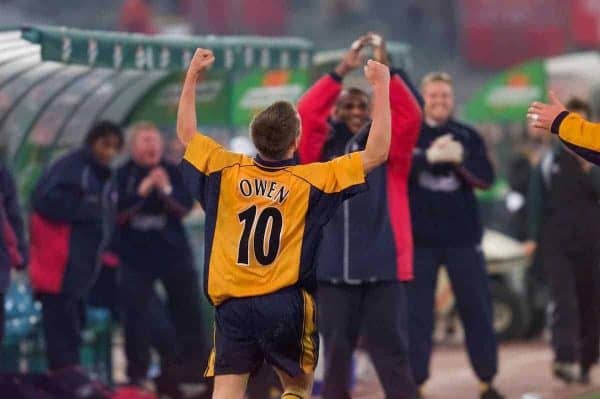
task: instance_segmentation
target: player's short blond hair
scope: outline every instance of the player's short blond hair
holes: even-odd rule
[[[440,82],[445,83],[453,87],[453,79],[451,75],[445,72],[436,71],[426,74],[423,78],[421,82],[421,88],[424,88],[427,84],[436,82]]]

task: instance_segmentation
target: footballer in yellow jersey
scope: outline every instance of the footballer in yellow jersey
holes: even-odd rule
[[[550,92],[549,95],[550,102],[547,104],[539,102],[533,102],[528,110],[527,117],[530,121],[531,125],[536,128],[550,131],[552,133],[557,134],[561,142],[569,149],[586,160],[596,165],[600,165],[600,123],[593,123],[585,119],[579,114],[575,112],[569,112],[564,105],[560,102],[555,93]]]
[[[277,102],[256,115],[250,127],[252,139],[259,153],[255,158],[230,152],[213,140],[197,131],[195,109],[195,86],[205,69],[215,61],[211,50],[197,49],[187,74],[179,104],[177,133],[187,149],[181,166],[186,183],[206,212],[205,242],[206,246],[204,281],[205,292],[215,308],[215,341],[206,376],[216,376],[213,398],[243,398],[249,374],[266,362],[275,367],[284,387],[284,398],[309,398],[318,354],[318,338],[315,307],[311,292],[315,281],[314,258],[323,226],[344,200],[366,189],[365,174],[387,160],[390,141],[389,70],[383,65],[370,60],[365,68],[365,75],[374,88],[373,121],[366,149],[322,163],[297,165],[293,157],[300,133],[300,118],[291,103]]]

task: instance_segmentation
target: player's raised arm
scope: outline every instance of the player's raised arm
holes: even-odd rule
[[[533,102],[528,110],[527,118],[531,121],[532,126],[538,128],[546,130],[558,135],[561,141],[570,149],[585,159],[597,165],[600,165],[600,124],[589,122],[576,113],[569,113],[553,92],[549,92],[550,103],[546,104],[539,102]]]
[[[391,140],[391,117],[389,91],[390,75],[389,68],[381,63],[369,59],[364,69],[365,76],[373,88],[372,105],[372,123],[365,149],[361,154],[365,174],[369,172],[386,161],[388,157]]]
[[[198,48],[195,53],[192,59],[186,75],[179,103],[177,115],[177,136],[182,143],[187,146],[197,132],[196,103],[196,83],[203,78],[204,73],[214,62],[215,58],[211,50]]]

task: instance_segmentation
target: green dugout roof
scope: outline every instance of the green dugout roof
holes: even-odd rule
[[[30,27],[22,29],[0,32],[0,150],[9,160],[17,161],[24,141],[29,137],[38,144],[68,146],[76,143],[95,120],[106,118],[122,124],[142,98],[163,79],[175,72],[185,70],[195,48],[202,46],[211,48],[216,52],[217,60],[214,71],[237,71],[256,67],[268,69],[281,68],[307,68],[311,65],[312,43],[306,40],[297,38],[222,37],[166,37],[104,32],[52,27]]]
[[[243,80],[244,74],[253,73],[251,84],[258,85],[275,80],[283,85],[281,76],[261,76],[271,71],[291,71],[288,75],[309,69],[312,64],[313,45],[310,41],[298,38],[224,37],[209,36],[171,37],[92,31],[55,27],[37,26],[0,31],[0,151],[6,163],[13,167],[20,185],[30,186],[48,161],[64,150],[80,143],[87,130],[97,120],[108,119],[121,124],[129,122],[133,114],[145,116],[156,110],[169,109],[165,120],[172,120],[176,110],[171,103],[176,99],[173,87],[181,82],[181,72],[186,69],[196,47],[210,47],[216,54],[217,61],[209,76],[216,76],[212,94],[216,98],[215,109],[235,108],[231,101],[231,90]],[[231,114],[228,113],[213,123],[222,126],[232,125]],[[165,93],[171,94],[169,106],[159,106],[157,100]],[[292,91],[281,90],[283,96],[301,91],[297,88]],[[261,93],[254,90],[254,97],[262,98]],[[148,104],[147,97],[153,97],[154,104]],[[217,87],[222,88],[218,96],[214,92]],[[204,91],[200,90],[199,102]]]

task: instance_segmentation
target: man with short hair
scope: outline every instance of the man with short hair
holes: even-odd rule
[[[389,91],[392,120],[392,134],[389,160],[368,175],[369,191],[346,201],[325,227],[317,258],[317,266],[319,315],[325,349],[324,399],[341,399],[349,397],[352,355],[357,346],[359,333],[364,332],[366,345],[387,398],[413,399],[417,393],[409,363],[405,282],[412,278],[412,239],[409,216],[407,187],[413,148],[418,136],[422,117],[419,105],[402,70],[392,69]],[[318,80],[299,101],[298,108],[302,121],[302,136],[300,141],[299,154],[301,162],[327,161],[341,155],[360,151],[368,138],[371,106],[369,94],[357,88],[342,88],[342,79],[361,64],[360,52],[365,47],[373,45],[375,59],[386,63],[388,58],[383,39],[379,35],[369,34],[358,39],[348,51],[334,71]]]
[[[600,225],[589,221],[600,220],[600,169],[562,145],[558,145],[543,160],[532,177],[529,195],[538,206],[529,213],[530,239],[538,242],[542,263],[550,289],[551,301],[550,323],[552,334],[552,345],[554,352],[553,372],[556,377],[568,383],[579,381],[586,384],[590,384],[590,369],[598,362],[600,345]],[[584,101],[574,98],[567,103],[566,110],[588,120],[591,114],[589,105]]]
[[[42,175],[32,194],[32,213],[30,223],[30,256],[29,272],[33,290],[42,304],[42,324],[45,336],[48,365],[57,380],[65,384],[66,391],[75,392],[77,386],[90,384],[89,378],[79,369],[81,336],[85,313],[86,298],[102,267],[99,255],[107,245],[112,232],[116,194],[110,164],[121,150],[124,138],[120,126],[108,121],[99,121],[88,131],[84,145],[59,159]]]
[[[465,333],[468,352],[471,363],[481,383],[480,398],[485,399],[503,398],[491,385],[497,371],[497,345],[493,323],[493,313],[485,261],[481,247],[483,229],[478,212],[474,189],[486,189],[492,185],[494,174],[483,140],[472,128],[455,120],[452,116],[454,109],[453,79],[446,73],[432,73],[424,77],[421,88],[424,101],[424,121],[414,154],[409,186],[410,204],[414,243],[414,279],[408,286],[408,301],[411,361],[416,383],[422,386],[429,376],[429,364],[432,348],[432,335],[434,323],[434,297],[439,267],[444,264],[448,273]]]
[[[295,166],[294,156],[300,135],[300,119],[292,104],[285,102],[276,102],[255,116],[250,127],[251,138],[259,152],[255,159],[224,150],[218,143],[197,131],[195,97],[197,81],[215,60],[211,50],[197,49],[189,67],[179,104],[177,130],[179,138],[187,147],[182,167],[188,185],[206,211],[205,292],[215,308],[215,343],[207,371],[207,376],[215,376],[214,399],[243,399],[249,375],[265,361],[274,367],[285,389],[282,398],[310,398],[314,371],[318,356],[318,334],[315,305],[311,294],[315,285],[314,259],[322,228],[344,200],[366,189],[365,175],[387,160],[390,144],[389,69],[381,64],[370,60],[364,68],[365,76],[373,88],[373,122],[365,150],[340,157],[328,162]]]
[[[181,220],[193,207],[193,198],[185,186],[178,168],[173,164],[164,160],[164,143],[161,133],[155,125],[147,122],[139,122],[129,128],[129,142],[130,160],[117,171],[118,202],[117,233],[114,246],[121,262],[119,286],[124,314],[125,348],[127,359],[127,374],[131,383],[144,386],[150,362],[150,346],[156,348],[161,358],[161,375],[157,381],[159,392],[177,392],[184,373],[189,376],[206,362],[208,351],[205,346],[200,306],[201,302],[198,274],[195,269],[192,252]],[[167,295],[168,315],[162,301],[154,290],[156,281],[161,281]]]

